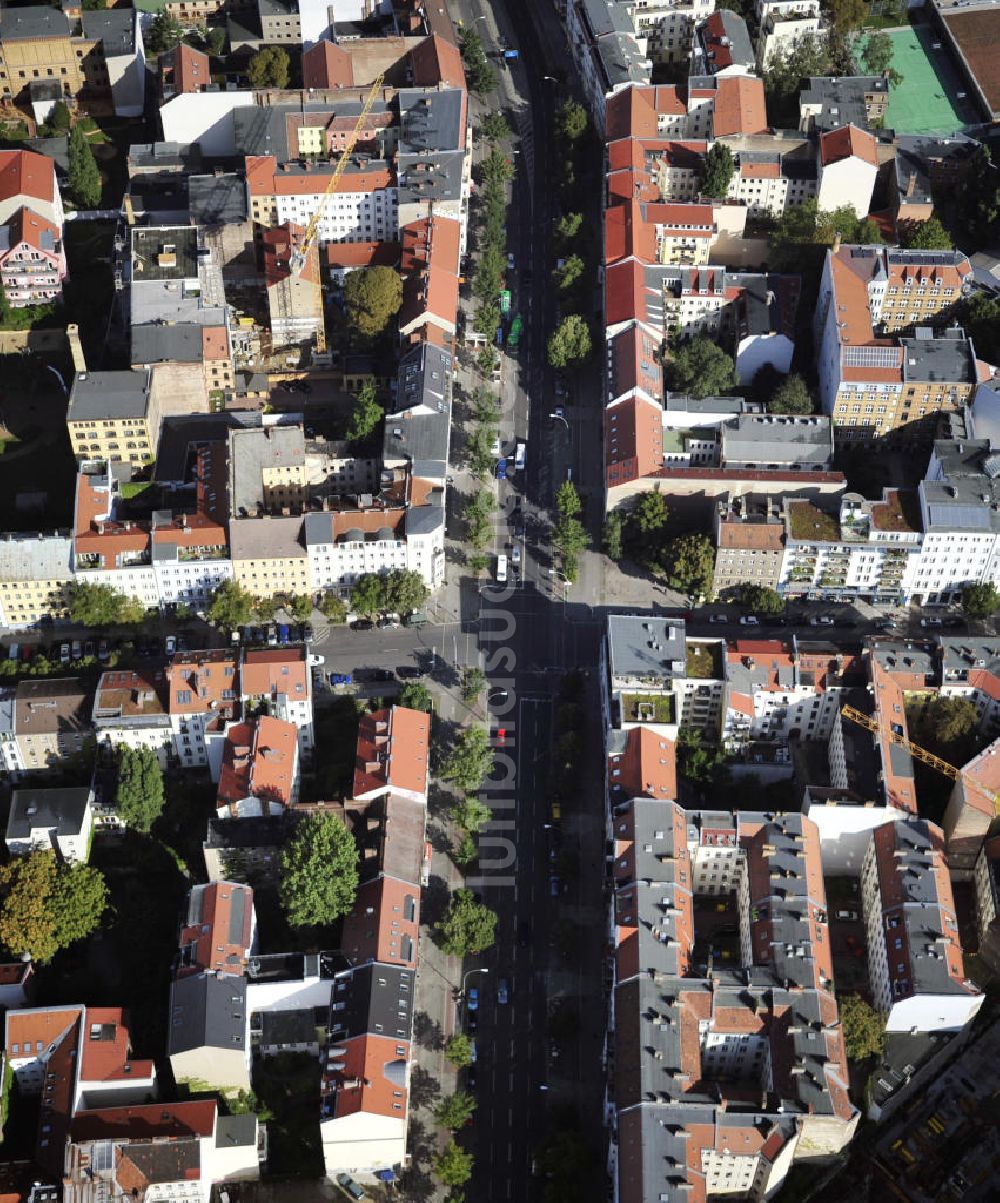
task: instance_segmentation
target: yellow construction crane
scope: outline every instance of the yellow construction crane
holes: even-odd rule
[[[353,129],[341,153],[336,166],[327,184],[318,206],[307,227],[301,243],[292,256],[290,262],[292,273],[299,275],[316,236],[330,197],[336,190],[349,158],[359,137],[365,121],[382,87],[384,80],[384,74],[380,73],[375,79],[366,97]]]
[[[903,747],[915,757],[944,775],[956,781],[962,781],[965,787],[975,789],[989,798],[994,806],[996,815],[1000,816],[1000,795],[994,792],[963,773],[963,771],[910,740],[902,734],[902,729],[890,723],[888,727],[888,734],[891,741]],[[845,703],[841,708],[842,715],[857,724],[876,734],[881,733],[882,728],[876,718],[861,711]]]

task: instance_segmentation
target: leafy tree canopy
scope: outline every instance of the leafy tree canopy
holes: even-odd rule
[[[510,127],[506,117],[501,111],[493,110],[484,115],[480,122],[480,134],[483,139],[491,143],[501,141],[510,134]]]
[[[493,754],[488,735],[483,727],[476,725],[461,731],[454,745],[444,758],[440,767],[440,776],[465,793],[473,793],[480,788],[493,764]]]
[[[463,1033],[456,1033],[448,1041],[445,1047],[445,1058],[457,1068],[465,1068],[472,1064],[472,1042],[469,1036]]]
[[[9,863],[0,867],[0,942],[14,958],[27,954],[39,962],[47,962],[61,949],[91,934],[99,924],[106,906],[106,885],[99,871],[84,865],[58,865],[54,850],[45,849],[12,859]]]
[[[899,235],[901,245],[909,249],[940,250],[952,250],[953,244],[950,236],[939,219],[933,216],[925,222],[907,221],[899,223]]]
[[[669,389],[697,398],[722,395],[735,387],[738,381],[733,359],[715,341],[703,336],[682,344],[670,357],[666,364],[666,376]]]
[[[144,36],[146,50],[157,54],[173,49],[184,39],[184,30],[179,21],[172,15],[163,10],[153,18],[148,31]]]
[[[410,709],[421,710],[430,713],[433,709],[433,700],[430,692],[426,685],[419,681],[408,681],[403,686],[400,693],[400,705]]]
[[[460,956],[481,952],[493,945],[498,917],[496,912],[484,904],[477,902],[472,892],[465,888],[453,892],[448,910],[436,929],[438,933],[442,950],[449,955]]]
[[[547,348],[549,363],[555,368],[564,368],[573,363],[583,361],[591,355],[592,342],[589,328],[584,318],[577,314],[568,314],[549,338]]]
[[[256,599],[246,591],[234,580],[226,580],[221,583],[213,594],[208,613],[209,620],[219,626],[229,630],[246,625],[253,620],[256,610]]]
[[[476,1109],[476,1101],[474,1096],[466,1091],[458,1091],[442,1099],[438,1104],[434,1113],[436,1121],[443,1127],[452,1131],[460,1129],[472,1118]]]
[[[314,814],[300,821],[293,836],[282,851],[279,896],[288,921],[293,926],[327,925],[349,911],[355,900],[359,881],[358,866],[358,850],[353,835],[339,818],[332,814]]]
[[[118,752],[117,779],[115,806],[122,821],[130,828],[146,834],[162,812],[164,804],[164,788],[162,772],[155,754],[151,748],[134,748],[122,745]]]
[[[391,320],[400,310],[402,303],[402,279],[398,272],[388,266],[375,266],[352,271],[347,275],[344,285],[344,298],[348,319],[361,335],[367,338],[373,338],[385,331]]]
[[[81,125],[77,124],[70,132],[68,146],[68,181],[70,191],[79,205],[84,208],[98,208],[101,199],[102,187],[101,177],[92,148]]]
[[[872,1056],[881,1054],[884,1042],[885,1018],[858,995],[852,994],[841,997],[838,1001],[839,1015],[843,1032],[845,1052],[851,1061],[862,1061]]]
[[[700,191],[703,196],[714,198],[723,198],[727,195],[735,167],[734,157],[729,147],[720,142],[715,142],[703,158],[700,180]]]
[[[89,582],[76,582],[71,587],[69,597],[69,609],[72,622],[89,627],[101,627],[110,625],[131,624],[141,622],[145,615],[145,607],[136,599],[123,595],[110,586]]]
[[[251,86],[256,89],[284,89],[288,87],[290,78],[290,59],[286,50],[279,46],[264,46],[250,58],[247,71]]]
[[[801,415],[813,413],[813,403],[804,379],[796,373],[788,376],[778,385],[768,403],[768,408],[771,413]]]
[[[341,623],[345,621],[347,612],[346,603],[333,591],[327,591],[323,595],[319,605],[320,611],[330,623]]]
[[[582,105],[568,97],[561,104],[556,115],[556,129],[558,136],[570,142],[575,142],[584,134],[588,126],[588,119],[586,111]]]
[[[692,596],[706,597],[711,594],[714,575],[715,552],[711,539],[702,534],[689,533],[670,540],[665,549],[666,578],[670,587]]]
[[[968,617],[975,619],[984,619],[990,617],[1000,609],[1000,594],[992,583],[976,584],[968,586],[963,590],[962,601],[963,610]]]
[[[362,385],[355,399],[355,405],[350,418],[346,432],[346,438],[353,443],[358,444],[366,442],[377,430],[384,417],[384,409],[377,399],[377,388],[374,380],[369,378]]]
[[[740,586],[737,592],[737,600],[739,604],[749,611],[763,615],[774,615],[782,613],[785,608],[784,598],[773,589],[767,586],[757,585],[748,583]]]
[[[451,1187],[461,1187],[471,1179],[474,1160],[473,1155],[451,1139],[442,1151],[436,1154],[432,1161],[433,1170],[435,1175],[443,1185]]]

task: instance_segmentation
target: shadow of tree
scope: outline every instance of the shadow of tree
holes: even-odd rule
[[[429,1107],[441,1097],[442,1089],[439,1080],[422,1067],[416,1064],[411,1072],[409,1097],[412,1104],[416,1107]]]
[[[450,891],[446,882],[443,878],[437,875],[431,875],[427,885],[421,893],[421,920],[430,927],[438,923],[443,917],[448,908],[450,900]]]

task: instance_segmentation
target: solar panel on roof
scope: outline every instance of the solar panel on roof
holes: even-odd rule
[[[930,524],[934,526],[955,526],[974,529],[988,529],[991,525],[991,512],[987,509],[969,505],[946,506],[931,504],[929,508]]]

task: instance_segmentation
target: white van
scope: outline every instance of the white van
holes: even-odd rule
[[[508,575],[508,557],[504,554],[497,555],[496,578],[497,583],[506,583]]]
[[[526,458],[526,445],[523,441],[516,444],[515,461],[515,467],[518,472],[524,471]]]

